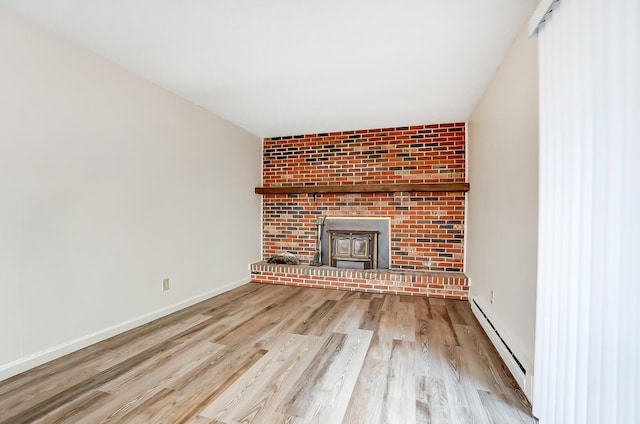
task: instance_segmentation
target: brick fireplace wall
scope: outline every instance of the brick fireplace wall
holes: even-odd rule
[[[263,187],[306,185],[465,182],[465,123],[445,123],[439,124],[276,137],[264,139],[263,154]],[[315,249],[316,233],[315,221],[319,217],[387,217],[391,219],[391,245],[390,268],[400,270],[421,270],[463,272],[464,211],[464,193],[446,192],[403,193],[328,194],[263,194],[263,256],[265,260],[282,251],[292,251],[305,263],[312,261]]]

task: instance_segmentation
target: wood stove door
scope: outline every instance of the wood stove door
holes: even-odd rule
[[[360,231],[356,232],[344,231],[329,231],[330,239],[329,247],[330,249],[330,265],[335,267],[339,261],[362,263],[363,268],[368,269],[377,267],[377,232],[371,231]]]

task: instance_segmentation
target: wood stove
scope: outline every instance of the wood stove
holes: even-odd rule
[[[378,267],[378,231],[358,230],[328,230],[329,240],[329,263],[332,267],[355,268],[374,269]]]

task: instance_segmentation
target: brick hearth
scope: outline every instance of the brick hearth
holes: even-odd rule
[[[363,270],[339,268],[332,268],[327,266],[317,267],[306,265],[284,265],[259,262],[251,265],[251,277],[254,282],[282,285],[289,285],[316,288],[326,288],[343,290],[425,296],[458,299],[467,299],[468,295],[467,277],[463,273],[455,272],[403,271],[385,269],[381,270]]]

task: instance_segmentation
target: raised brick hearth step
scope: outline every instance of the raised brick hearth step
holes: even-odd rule
[[[469,290],[467,278],[464,273],[456,272],[439,272],[395,270],[384,269],[368,270],[333,268],[326,266],[317,267],[306,265],[291,265],[273,264],[265,262],[258,262],[251,265],[251,281],[261,283],[298,286],[318,288],[326,288],[355,291],[437,297],[456,299],[467,299]]]

